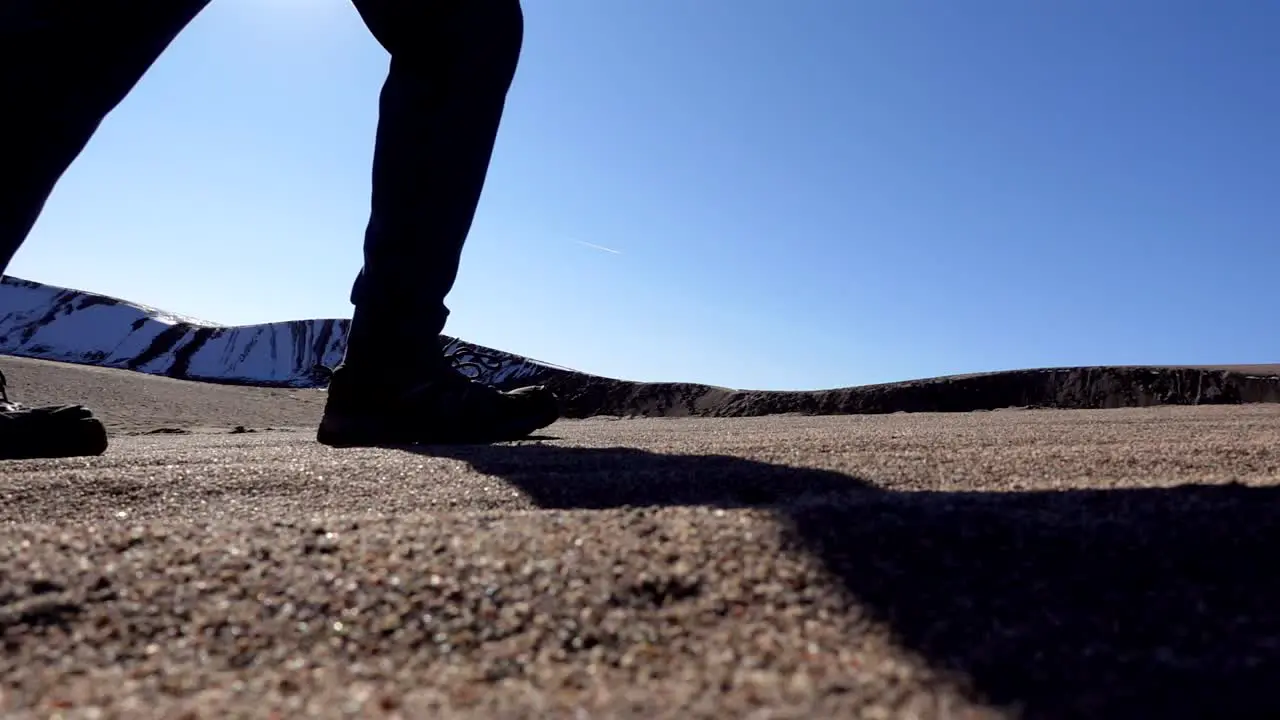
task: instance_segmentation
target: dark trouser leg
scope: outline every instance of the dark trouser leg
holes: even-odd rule
[[[382,90],[373,169],[371,213],[365,237],[364,264],[351,293],[355,314],[345,363],[349,368],[376,367],[379,371],[421,372],[432,354],[439,356],[439,337],[449,312],[443,303],[456,278],[460,256],[481,195],[508,90],[514,75],[523,39],[523,17],[519,0],[352,0],[372,32],[391,55],[390,70]]]
[[[83,0],[76,2],[45,0],[0,0],[0,107],[4,107],[5,127],[0,130],[0,255],[0,274],[4,271],[36,221],[55,184],[84,147],[105,117],[126,95],[181,30],[208,4],[209,0]]]

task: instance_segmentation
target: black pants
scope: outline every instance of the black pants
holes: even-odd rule
[[[379,364],[438,349],[438,336],[449,313],[443,301],[455,282],[461,251],[481,194],[506,97],[518,62],[523,36],[523,17],[519,0],[352,0],[371,32],[390,54],[390,70],[382,90],[372,174],[371,210],[364,240],[364,262],[350,293],[355,310],[346,363]],[[0,269],[2,273],[36,221],[56,182],[85,146],[104,117],[126,96],[154,61],[210,0],[0,0],[0,105],[7,127],[0,126]]]

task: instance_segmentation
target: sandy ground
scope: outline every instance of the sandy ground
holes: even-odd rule
[[[0,369],[8,378],[10,395],[17,401],[30,404],[83,403],[92,408],[113,435],[180,430],[230,430],[237,426],[257,428],[314,426],[320,419],[325,396],[324,391],[259,388],[192,382],[113,369],[4,356],[0,356]]]
[[[490,447],[334,451],[310,441],[322,394],[197,385],[118,372],[0,359],[20,399],[89,401],[117,433],[103,458],[0,463],[0,713],[5,717],[801,717],[1276,717],[1280,712],[1280,590],[1274,553],[1280,545],[1280,406],[730,419],[596,420],[556,423],[534,442]],[[205,427],[186,434],[136,434],[159,427]]]

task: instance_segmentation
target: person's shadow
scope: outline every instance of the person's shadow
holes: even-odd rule
[[[665,455],[629,448],[589,449],[545,445],[428,447],[416,452],[468,462],[476,471],[503,478],[544,508],[566,509],[693,505],[769,508],[807,551],[816,555],[856,600],[889,624],[904,645],[922,654],[934,667],[963,673],[977,699],[1018,710],[1024,717],[1280,717],[1280,511],[1280,489],[1235,485],[1099,491],[979,493],[888,492],[841,473],[787,467],[726,456]]]

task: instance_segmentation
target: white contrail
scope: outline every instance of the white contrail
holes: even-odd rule
[[[593,243],[578,240],[577,243],[586,247],[605,252],[619,255],[623,254],[621,251]]]

